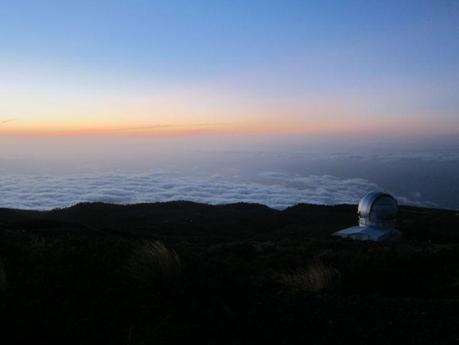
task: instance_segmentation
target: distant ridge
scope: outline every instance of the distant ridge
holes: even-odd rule
[[[26,231],[40,232],[95,231],[105,231],[134,235],[151,236],[161,234],[165,236],[169,234],[194,234],[202,236],[235,236],[239,234],[244,237],[259,236],[265,233],[275,233],[292,232],[299,236],[311,236],[324,238],[341,228],[353,225],[356,221],[356,207],[352,205],[334,205],[330,206],[310,204],[299,204],[280,211],[261,204],[239,203],[219,205],[213,205],[184,201],[172,201],[170,202],[148,203],[121,205],[104,203],[80,203],[70,207],[48,211],[36,211],[0,208],[0,227],[6,228],[22,229]],[[459,242],[459,218],[456,211],[402,206],[399,222],[399,229],[409,238],[438,240],[442,238]]]

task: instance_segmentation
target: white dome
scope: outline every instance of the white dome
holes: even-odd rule
[[[398,207],[396,199],[389,194],[380,192],[370,192],[363,197],[359,203],[358,208],[359,226],[392,227],[395,226],[395,222],[398,211]]]

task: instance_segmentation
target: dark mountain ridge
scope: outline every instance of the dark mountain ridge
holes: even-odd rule
[[[176,234],[184,235],[188,232],[206,233],[209,237],[238,234],[243,237],[249,237],[266,233],[272,234],[290,228],[296,228],[299,236],[327,237],[339,229],[357,224],[356,205],[335,205],[331,206],[307,204],[299,204],[280,211],[258,204],[241,203],[220,205],[212,205],[183,201],[172,202],[119,205],[103,203],[81,203],[71,207],[46,211],[19,210],[0,208],[0,225],[4,228],[18,228],[31,231],[86,231],[90,230],[123,233],[127,235],[143,235],[147,237],[162,234],[166,236]],[[459,217],[457,211],[440,209],[421,208],[401,206],[397,226],[409,240],[443,241],[454,242],[459,241]]]

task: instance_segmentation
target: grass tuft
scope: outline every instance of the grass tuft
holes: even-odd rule
[[[177,281],[181,273],[181,261],[179,255],[173,250],[166,247],[163,243],[158,241],[154,242],[150,241],[146,241],[136,248],[135,248],[130,257],[127,266],[128,275],[140,286],[148,286],[154,283],[160,283],[168,285]]]
[[[326,290],[330,290],[338,286],[340,282],[341,276],[340,272],[335,268],[319,263],[314,263],[309,265],[306,269],[300,269],[295,272],[282,275],[281,279],[282,283],[292,290],[295,291],[301,291],[316,292]]]

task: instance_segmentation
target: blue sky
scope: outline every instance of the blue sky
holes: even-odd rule
[[[266,121],[274,124],[286,119],[292,124],[285,131],[297,126],[319,132],[327,129],[331,122],[343,118],[352,125],[368,117],[378,122],[371,131],[388,130],[408,124],[428,130],[435,115],[438,132],[459,130],[459,3],[455,1],[169,1],[16,1],[0,1],[0,73],[7,84],[11,85],[0,109],[1,118],[16,119],[9,127],[17,130],[34,129],[38,121],[56,129],[77,127],[75,117],[80,118],[84,128],[93,127],[99,129],[97,119],[113,119],[114,127],[144,125],[222,123],[237,131],[246,126],[251,129]],[[67,109],[80,107],[85,110],[72,113]],[[53,96],[62,100],[54,105]],[[133,104],[143,104],[139,111]],[[123,116],[115,108],[124,109]],[[176,110],[176,103],[184,105]],[[323,117],[327,122],[319,124]]]

